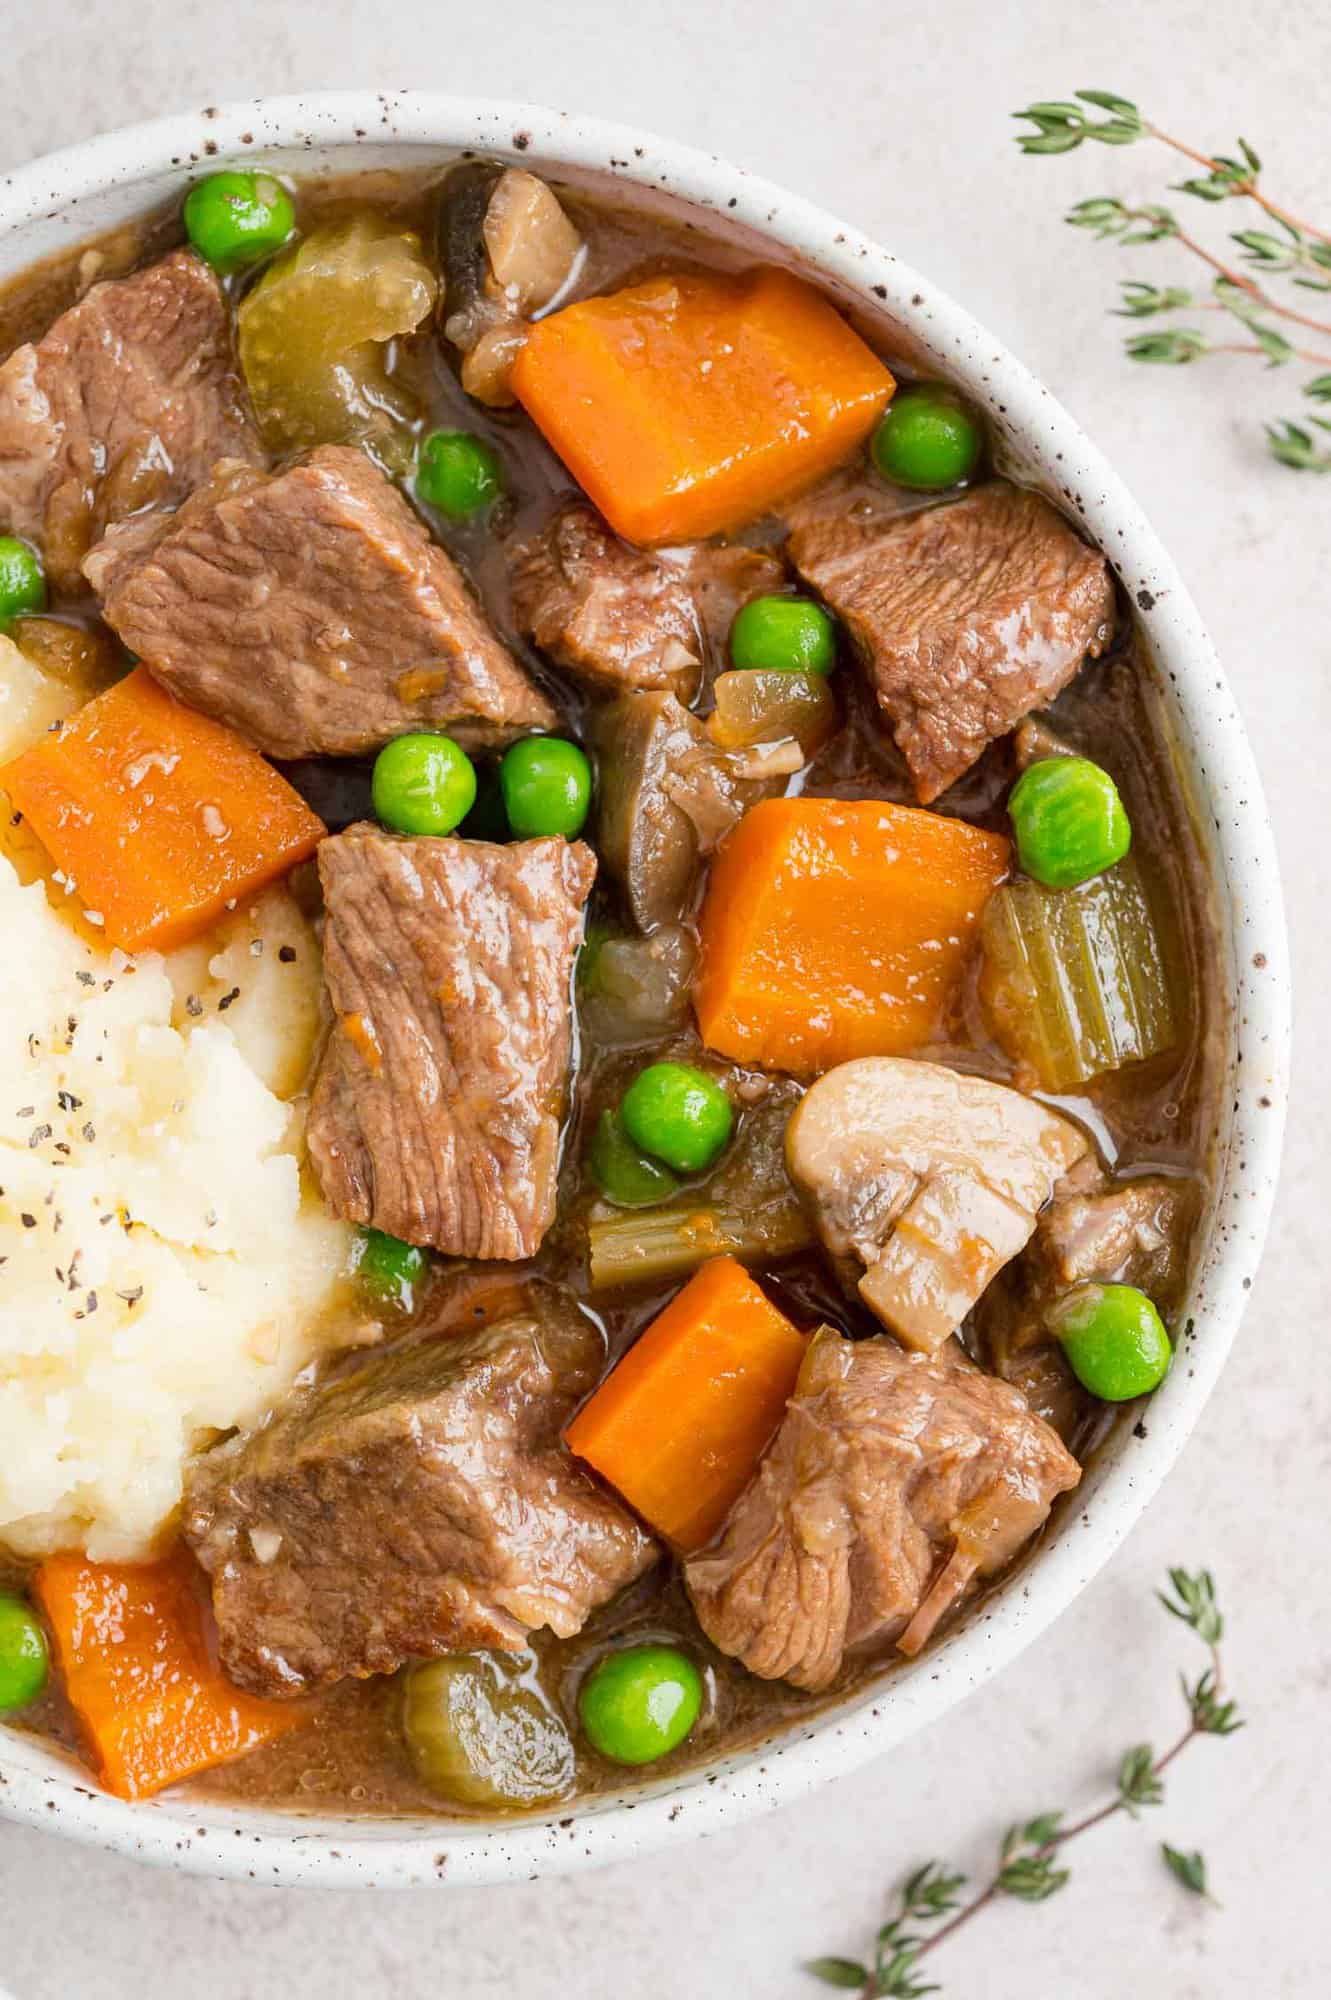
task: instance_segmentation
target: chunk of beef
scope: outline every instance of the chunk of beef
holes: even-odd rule
[[[225,457],[216,461],[206,476],[177,507],[150,506],[112,525],[81,561],[81,574],[99,598],[105,600],[154,553],[165,538],[207,519],[221,502],[266,484],[268,475],[248,459]]]
[[[887,484],[864,458],[858,458],[828,474],[803,493],[794,497],[783,509],[783,517],[791,534],[819,522],[839,520],[847,516],[864,525],[883,522],[918,512],[935,503],[928,494]]]
[[[982,1325],[996,1367],[1011,1379],[1009,1361],[1051,1341],[1044,1319],[1047,1308],[1069,1289],[1084,1282],[1125,1283],[1146,1291],[1166,1315],[1179,1303],[1186,1274],[1189,1240],[1197,1212],[1197,1188],[1191,1180],[1151,1175],[1128,1181],[1108,1182],[1095,1160],[1087,1158],[1065,1177],[1040,1215],[1030,1243],[1009,1274],[1011,1281]]]
[[[1191,1181],[1147,1175],[1096,1191],[1058,1191],[1040,1218],[1032,1248],[1051,1284],[1061,1290],[1088,1281],[1128,1283],[1146,1292],[1167,1309],[1177,1301],[1185,1277],[1189,1235],[1197,1213],[1196,1187]]]
[[[787,546],[797,569],[847,624],[922,802],[929,803],[969,770],[991,741],[1009,732],[1033,709],[1051,700],[1075,675],[1087,655],[1098,656],[1112,636],[1114,601],[1109,568],[1038,495],[996,480],[954,502],[905,515],[810,518],[794,529]]]
[[[0,368],[0,528],[43,544],[48,570],[61,587],[77,586],[79,561],[107,525],[148,505],[179,502],[222,456],[258,461],[258,443],[235,368],[228,310],[217,276],[199,258],[183,249],[130,276],[99,283],[54,322],[39,342],[17,348]]]
[[[1042,714],[1035,712],[1026,718],[1015,732],[1013,747],[1018,769],[1023,772],[1033,764],[1057,757],[1072,757],[1078,754],[1071,744],[1054,729]]]
[[[620,541],[591,507],[577,503],[561,511],[537,538],[516,551],[512,569],[514,607],[521,629],[560,666],[598,692],[628,688],[667,689],[680,694],[696,683],[703,654],[697,610],[682,569]]]
[[[784,561],[772,552],[736,543],[698,543],[676,551],[662,550],[655,552],[664,560],[672,554],[684,567],[711,659],[718,671],[726,664],[726,648],[731,625],[739,609],[757,596],[783,591],[791,581]]]
[[[715,547],[706,545],[665,552],[642,551],[619,539],[594,509],[581,501],[563,509],[536,538],[517,551],[512,571],[515,610],[522,630],[560,666],[597,693],[666,689],[684,697],[697,685],[710,649],[719,649],[736,610],[752,596],[780,587],[784,572],[779,562],[762,552],[739,546]]]
[[[588,847],[551,837],[503,846],[455,839],[400,839],[364,823],[322,842],[317,859],[327,914],[324,938],[325,983],[335,1020],[315,1083],[306,1139],[325,1195],[336,1214],[457,1256],[516,1261],[534,1254],[554,1217],[560,1126],[571,1056],[570,976],[596,863]]]
[[[906,1353],[888,1337],[852,1342],[824,1328],[811,1345],[781,1428],[713,1549],[688,1561],[685,1580],[701,1625],[713,1643],[758,1675],[817,1692],[832,1683],[847,1652],[891,1640],[913,1654],[974,1577],[998,1571],[1043,1522],[1056,1495],[1077,1485],[1081,1468],[1016,1390],[969,1366],[954,1347],[934,1357]]]
[[[237,1685],[263,1695],[295,1694],[352,1675],[393,1672],[405,1658],[475,1648],[519,1649],[530,1631],[544,1627],[568,1638],[596,1608],[651,1566],[656,1546],[620,1503],[594,1483],[560,1444],[560,1431],[605,1359],[596,1329],[568,1301],[539,1297],[532,1308],[474,1332],[415,1335],[284,1401],[267,1425],[196,1460],[185,1501],[185,1535],[212,1580],[222,1663]]]
[[[285,759],[360,754],[414,728],[444,729],[469,748],[503,744],[527,730],[552,727],[556,713],[491,629],[461,575],[387,479],[354,447],[324,446],[275,476],[222,467],[218,483],[177,515],[153,543],[151,529],[132,523],[88,558],[87,572],[104,592],[104,617],[161,682],[190,706],[233,725],[270,756]]]
[[[1095,1162],[1088,1158],[1068,1175],[1040,1215],[1031,1243],[982,1303],[976,1327],[991,1366],[1006,1380],[1014,1383],[1065,1438],[1075,1430],[1092,1406],[1044,1320],[1049,1306],[1071,1287],[1084,1282],[1127,1283],[1146,1291],[1167,1317],[1179,1305],[1186,1276],[1189,1241],[1199,1206],[1194,1182],[1157,1175],[1109,1184]]]

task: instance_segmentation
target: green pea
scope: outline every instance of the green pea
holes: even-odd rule
[[[197,183],[184,200],[184,224],[191,244],[218,272],[229,273],[249,266],[277,251],[293,232],[295,217],[292,199],[273,175],[223,170]]]
[[[616,1763],[634,1766],[653,1762],[677,1747],[690,1734],[700,1714],[703,1697],[702,1677],[692,1659],[680,1649],[650,1642],[620,1649],[603,1657],[582,1682],[578,1697],[579,1716],[589,1741],[600,1754]]]
[[[627,1136],[646,1152],[682,1174],[699,1173],[711,1165],[728,1142],[734,1124],[729,1097],[713,1077],[697,1067],[666,1060],[646,1067],[627,1089],[620,1107],[620,1116]]]
[[[372,777],[372,799],[375,813],[384,825],[403,834],[440,836],[450,834],[467,815],[475,801],[477,786],[476,773],[468,757],[450,737],[422,732],[405,735],[387,744],[376,757]]]
[[[428,435],[420,448],[416,474],[416,490],[420,498],[452,520],[464,520],[495,501],[503,489],[502,461],[495,449],[481,437],[466,433],[439,430]]]
[[[1125,1402],[1151,1393],[1167,1375],[1172,1359],[1171,1342],[1155,1305],[1143,1292],[1129,1285],[1089,1283],[1074,1288],[1046,1312],[1046,1324],[1059,1341],[1077,1378],[1093,1395],[1107,1402]]]
[[[429,1259],[423,1250],[381,1231],[367,1228],[362,1234],[356,1268],[360,1281],[373,1296],[382,1302],[409,1312],[414,1304],[416,1292],[428,1273]]]
[[[535,736],[520,740],[507,750],[500,764],[500,782],[510,830],[520,838],[562,835],[572,838],[581,830],[589,809],[591,793],[591,770],[587,757],[577,745],[562,738]]]
[[[588,1163],[592,1176],[606,1198],[620,1207],[646,1207],[665,1200],[678,1189],[678,1181],[671,1171],[637,1147],[624,1130],[621,1118],[607,1109],[599,1119],[588,1156]]]
[[[795,673],[828,673],[836,664],[836,628],[830,613],[812,600],[795,596],[769,595],[756,598],[741,608],[732,623],[729,636],[730,657],[735,669],[743,671],[771,671]]]
[[[49,1678],[50,1664],[46,1638],[40,1623],[27,1603],[15,1594],[0,1593],[0,1714],[17,1711],[33,1702],[43,1691]]]
[[[1094,878],[1123,858],[1131,844],[1131,826],[1113,780],[1101,766],[1081,757],[1054,756],[1028,766],[1009,795],[1008,807],[1021,868],[1036,881],[1053,888],[1070,887]]]
[[[19,617],[44,611],[47,600],[46,586],[39,557],[27,543],[15,537],[4,536],[0,538],[0,630],[8,631]]]
[[[899,390],[878,426],[872,442],[872,457],[881,476],[892,484],[915,490],[932,491],[953,487],[969,477],[978,462],[984,437],[976,414],[951,390],[936,383]]]

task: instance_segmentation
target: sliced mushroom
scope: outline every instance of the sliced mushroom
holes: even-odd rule
[[[780,790],[807,759],[793,736],[731,750],[718,746],[700,720],[670,692],[631,692],[597,710],[590,725],[593,745],[598,754],[598,851],[609,872],[625,890],[634,922],[644,931],[680,919],[689,905],[699,864],[757,799]]]
[[[511,168],[502,173],[487,206],[482,233],[493,281],[507,303],[525,319],[548,306],[568,281],[582,252],[582,239],[547,184],[529,172]]]
[[[439,309],[451,316],[475,304],[484,291],[488,268],[483,231],[488,205],[504,170],[492,163],[472,162],[456,166],[443,181],[437,228],[438,258],[444,280]]]
[[[694,824],[664,791],[665,773],[706,738],[701,726],[671,693],[645,692],[620,697],[595,713],[591,725],[593,746],[598,753],[597,852],[625,893],[634,922],[645,931],[678,920],[688,905],[699,854]]]
[[[857,1288],[877,1317],[908,1346],[932,1353],[954,1333],[997,1272],[1024,1247],[1057,1180],[1088,1151],[1088,1139],[1075,1125],[1013,1089],[931,1063],[895,1058],[865,1058],[835,1067],[810,1088],[790,1122],[786,1141],[789,1173],[812,1208],[821,1238],[833,1255],[865,1266]]]
[[[462,386],[480,401],[499,408],[512,404],[511,372],[531,317],[548,306],[575,274],[584,250],[581,237],[549,187],[536,176],[521,169],[471,163],[455,169],[444,182],[438,233],[440,260],[445,276],[445,337],[462,352]]]

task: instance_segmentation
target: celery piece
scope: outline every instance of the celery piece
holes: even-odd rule
[[[812,1231],[794,1193],[749,1213],[701,1200],[629,1214],[593,1218],[589,1225],[591,1283],[596,1291],[665,1281],[686,1275],[713,1257],[730,1254],[744,1261],[776,1259],[794,1254],[812,1244]]]
[[[237,307],[239,358],[264,442],[271,451],[285,453],[327,443],[365,444],[395,473],[409,468],[415,446],[409,427],[418,412],[388,371],[389,342],[416,329],[434,310],[438,284],[414,233],[375,213],[364,212],[321,225],[272,262]]]
[[[1104,874],[1076,888],[1050,889],[1028,880],[1016,880],[995,891],[986,909],[980,934],[984,953],[979,990],[999,1042],[1014,1059],[1029,1064],[1046,1090],[1067,1090],[1099,1075],[1157,1055],[1175,1044],[1178,1028],[1155,924],[1137,864],[1131,855]]]
[[[745,1113],[738,1138],[722,1164],[702,1186],[682,1193],[672,1201],[627,1215],[594,1211],[589,1224],[592,1287],[597,1291],[666,1281],[684,1276],[714,1256],[730,1254],[746,1262],[764,1262],[794,1255],[812,1245],[812,1229],[786,1171],[784,1142],[787,1122],[800,1093],[794,1085],[774,1085],[764,1099]]]

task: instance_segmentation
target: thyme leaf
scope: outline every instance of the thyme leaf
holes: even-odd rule
[[[824,1956],[807,1962],[804,1970],[827,1985],[844,1990],[862,1990],[871,1977],[869,1970],[863,1964],[847,1958],[832,1956]]]
[[[1162,1804],[1164,1796],[1164,1787],[1155,1767],[1155,1756],[1150,1744],[1140,1744],[1125,1752],[1120,1762],[1118,1777],[1119,1800],[1129,1815],[1135,1818],[1142,1807]]]
[[[1214,1647],[1220,1644],[1224,1630],[1223,1619],[1217,1603],[1213,1577],[1209,1569],[1192,1574],[1176,1568],[1169,1571],[1169,1591],[1158,1592],[1158,1600],[1167,1612],[1187,1624],[1207,1646]]]
[[[1266,425],[1269,449],[1278,462],[1293,469],[1320,472],[1331,472],[1331,449],[1321,446],[1306,428],[1289,421]]]
[[[1118,309],[1119,316],[1142,318],[1194,304],[1194,295],[1186,289],[1174,287],[1159,288],[1139,281],[1122,281],[1120,287],[1123,302]]]
[[[1165,365],[1185,365],[1210,352],[1210,344],[1204,334],[1197,328],[1179,327],[1132,337],[1125,342],[1125,350],[1131,359],[1147,363]]]
[[[1099,197],[1076,203],[1064,217],[1069,225],[1089,230],[1100,240],[1116,239],[1126,247],[1160,241],[1179,234],[1179,225],[1169,209],[1153,205],[1129,206],[1113,198]]]
[[[1038,102],[1013,115],[1034,125],[1034,132],[1017,135],[1022,152],[1038,155],[1072,151],[1088,139],[1111,145],[1129,144],[1143,136],[1146,129],[1136,105],[1118,95],[1100,91],[1080,90],[1075,93],[1080,102]],[[1082,108],[1083,103],[1110,113],[1102,120],[1089,119]]]
[[[1161,1853],[1167,1865],[1180,1883],[1194,1894],[1204,1897],[1209,1896],[1204,1858],[1198,1850],[1189,1854],[1174,1848],[1167,1843],[1161,1843]]]

